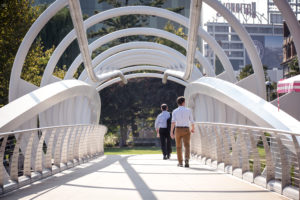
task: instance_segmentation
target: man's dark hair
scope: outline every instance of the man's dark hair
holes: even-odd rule
[[[181,96],[177,98],[177,103],[180,107],[185,101],[185,97],[183,96]]]
[[[161,108],[163,111],[167,110],[168,107],[167,104],[163,104],[162,103]]]

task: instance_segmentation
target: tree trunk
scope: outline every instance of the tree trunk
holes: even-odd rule
[[[120,138],[120,145],[119,143],[120,147],[128,146],[127,145],[126,143],[127,139],[127,134],[128,130],[127,125],[124,124],[120,126],[120,135],[121,133]]]
[[[137,131],[137,125],[135,123],[135,119],[133,118],[131,119],[131,123],[132,133],[133,137],[138,137],[139,135]]]

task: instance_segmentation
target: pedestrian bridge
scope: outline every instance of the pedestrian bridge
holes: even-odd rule
[[[54,175],[48,179],[44,179],[29,187],[23,188],[11,194],[8,194],[1,199],[10,200],[19,199],[61,199],[61,198],[78,200],[87,199],[132,199],[212,199],[288,199],[278,194],[272,192],[234,177],[207,165],[203,165],[196,160],[191,162],[190,168],[180,168],[176,166],[177,161],[174,157],[169,160],[162,160],[162,155],[109,155],[104,156]]]
[[[269,190],[294,199],[299,199],[299,171],[300,155],[299,138],[300,122],[283,110],[279,111],[272,103],[265,101],[266,92],[263,67],[253,42],[241,23],[217,0],[191,0],[190,19],[165,9],[146,6],[132,6],[110,9],[94,15],[83,21],[79,0],[57,0],[43,12],[28,31],[19,48],[13,66],[10,79],[9,96],[10,103],[0,109],[0,193],[9,199],[31,199],[56,198],[68,196],[74,198],[118,198],[122,197],[147,199],[176,198],[188,197],[196,199],[203,198],[207,199],[232,198],[240,199],[285,198],[269,191]],[[191,139],[191,148],[194,159],[189,169],[176,167],[176,160],[164,161],[158,156],[153,155],[119,156],[103,156],[103,138],[107,130],[106,125],[99,125],[101,107],[100,90],[122,80],[125,85],[129,79],[143,77],[163,78],[163,83],[169,80],[185,86],[186,105],[192,109],[196,125],[196,130]],[[67,6],[70,11],[74,28],[55,49],[46,67],[39,88],[20,78],[27,53],[42,28],[57,12]],[[201,27],[200,22],[203,2],[214,9],[228,21],[243,43],[253,67],[255,73],[242,80],[237,80],[228,57],[218,42]],[[155,28],[144,27],[128,28],[109,33],[88,44],[86,33],[87,29],[108,19],[131,14],[165,18],[188,29],[188,36],[187,40],[169,32]],[[171,41],[186,49],[186,55],[166,45],[141,41],[128,42],[112,47],[96,56],[92,60],[91,53],[98,48],[117,39],[133,35],[161,37]],[[80,48],[80,54],[68,68],[63,80],[54,76],[53,71],[59,59],[67,48],[76,39]],[[289,5],[286,0],[274,0],[274,4],[279,8],[289,27],[294,39],[296,49],[300,52],[300,26]],[[220,75],[215,74],[213,65],[201,54],[197,47],[198,39],[204,40],[213,50],[223,65],[224,70]],[[85,68],[77,79],[73,76],[83,62]],[[200,69],[196,66],[197,62],[201,65]]]

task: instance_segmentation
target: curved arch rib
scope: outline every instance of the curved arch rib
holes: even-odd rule
[[[256,89],[259,96],[265,99],[266,97],[266,91],[264,73],[262,64],[252,40],[247,32],[240,22],[237,19],[224,5],[217,0],[203,0],[205,3],[214,9],[223,16],[234,29],[244,44],[252,64],[253,69],[257,79],[257,85]]]
[[[80,5],[79,0],[68,0],[69,8],[74,27],[76,33],[81,55],[80,57],[82,58],[85,68],[90,79],[94,82],[100,82],[106,79],[110,78],[114,76],[119,76],[122,80],[124,84],[127,84],[127,81],[121,71],[115,71],[98,76],[96,76],[93,70],[91,56],[89,51],[87,38],[86,31],[83,24],[83,19]]]
[[[187,86],[185,91],[185,95],[187,99],[187,105],[191,104],[193,96],[197,94],[203,94],[212,97],[236,110],[238,112],[244,115],[259,126],[265,127],[269,127],[283,130],[294,131],[294,132],[298,131],[300,127],[300,123],[295,119],[289,115],[282,111],[280,112],[277,111],[277,107],[264,100],[260,97],[240,87],[226,81],[214,78],[204,77],[192,83]]]
[[[131,49],[153,49],[162,51],[167,53],[172,56],[173,56],[178,59],[183,63],[185,63],[185,56],[179,52],[168,46],[157,43],[151,42],[127,42],[129,43],[124,43],[110,48],[106,50],[100,54],[95,57],[92,62],[93,63],[93,67],[95,67],[101,63],[102,61],[111,56],[120,52]],[[68,70],[66,74],[64,79],[68,79],[72,78],[75,72],[79,66],[81,62],[80,57],[77,57],[71,65]],[[82,75],[86,74],[86,73],[85,69],[81,74]]]
[[[187,47],[187,41],[180,37],[176,35],[166,31],[153,28],[127,28],[129,29],[124,29],[113,32],[106,35],[100,38],[99,38],[90,45],[90,50],[94,50],[107,43],[114,40],[122,37],[136,35],[141,35],[152,36],[161,37],[170,40],[186,49]],[[198,51],[196,51],[196,59],[205,67],[206,71],[211,71],[212,75],[215,73],[212,70],[213,67],[211,65],[203,55]],[[80,57],[78,57],[76,62],[80,62]]]
[[[17,98],[19,80],[21,75],[22,67],[24,63],[27,54],[34,40],[45,24],[61,9],[67,5],[67,0],[59,0],[61,1],[56,1],[47,8],[38,18],[33,24],[28,31],[23,39],[23,40],[19,48],[14,61],[10,77],[9,90],[9,100],[10,102]]]
[[[146,62],[151,62],[148,64],[162,66],[166,68],[178,68],[182,70],[180,71],[184,71],[183,66],[184,65],[180,60],[180,59],[173,57],[164,52],[159,50],[149,49],[131,49],[129,50],[123,51],[113,55],[104,60],[94,69],[97,73],[98,74],[102,74],[99,72],[105,72],[110,70],[114,70],[133,65],[134,65],[138,64],[135,62],[139,62],[139,64],[143,64],[147,65],[148,63]],[[83,78],[87,78],[87,74],[86,73],[82,75],[79,76],[80,80],[86,80]],[[156,59],[153,58],[158,58]]]
[[[114,66],[115,68],[113,69],[122,69],[122,71],[126,69],[128,68],[126,67],[132,66],[148,64],[155,66],[160,66],[164,68],[165,70],[167,69],[174,68],[182,71],[185,69],[181,68],[180,70],[181,65],[179,61],[174,60],[172,57],[168,56],[162,56],[161,57],[162,53],[158,51],[139,49],[134,49],[132,50],[124,51],[116,54],[110,57],[105,60],[99,65],[96,68],[94,72],[99,73],[100,69],[102,71],[106,71],[106,68],[110,66]],[[198,68],[194,67],[194,71],[193,75],[189,81],[191,81],[199,78],[203,76],[202,75]],[[79,79],[88,82],[86,74],[84,75],[80,75]],[[148,52],[150,53],[145,53]]]
[[[144,77],[151,78],[162,78],[163,76],[163,74],[153,73],[137,73],[133,74],[126,75],[124,76],[128,79],[141,78],[146,78]],[[108,81],[96,88],[98,92],[105,88],[116,83],[121,81],[121,79],[120,78],[116,78],[109,81]],[[187,84],[186,82],[180,79],[173,77],[168,77],[168,80],[175,82],[184,86],[188,85]]]
[[[193,65],[194,67],[194,60],[197,44],[197,33],[199,28],[198,28],[200,24],[200,17],[202,4],[202,0],[191,0],[190,7],[189,24],[188,28],[189,28],[188,32],[187,45],[187,50],[186,48],[187,54],[187,63],[184,74],[180,72],[173,70],[168,70],[164,72],[163,83],[166,83],[168,75],[169,76],[174,76],[180,78],[184,80],[188,80],[190,77],[192,70]]]
[[[94,119],[94,123],[98,123],[100,116],[100,98],[96,90],[91,86],[81,81],[75,80],[65,80],[63,81],[57,82],[38,89],[17,99],[10,103],[0,109],[0,128],[1,132],[5,132],[14,130],[17,127],[21,125],[35,116],[53,106],[67,99],[78,96],[84,96],[89,99],[93,108],[92,119]]]
[[[178,23],[188,28],[188,18],[181,15],[161,8],[157,8],[145,6],[130,6],[124,7],[111,9],[97,14],[91,17],[84,21],[85,28],[88,28],[102,21],[115,17],[124,15],[137,14],[141,14],[162,17]],[[53,53],[49,61],[45,70],[44,75],[42,79],[41,85],[44,85],[48,83],[50,76],[53,72],[55,66],[62,54],[75,38],[75,34],[74,29],[65,37],[57,47]],[[223,65],[229,77],[228,77],[232,82],[236,81],[232,66],[227,56],[223,50],[215,40],[212,36],[209,35],[206,31],[199,27],[198,33],[211,47],[216,53]]]

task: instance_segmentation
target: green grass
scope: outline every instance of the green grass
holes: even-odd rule
[[[107,155],[128,155],[145,154],[162,154],[161,148],[159,147],[121,147],[123,148],[115,147],[108,147],[104,149],[104,154]],[[176,153],[176,148],[173,147],[172,149],[173,153]]]

